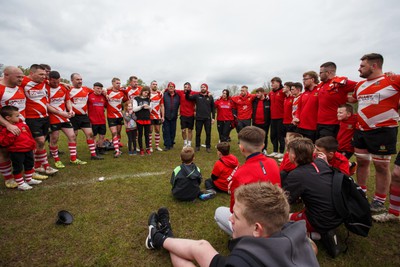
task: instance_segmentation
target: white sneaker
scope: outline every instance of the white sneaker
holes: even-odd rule
[[[277,152],[273,152],[269,154],[266,155],[269,157],[275,157],[279,154]]]
[[[30,179],[32,180],[26,183],[29,185],[37,185],[41,183],[42,183],[42,181],[34,179]]]
[[[278,159],[279,159],[283,158],[283,154],[281,153],[276,153],[278,154],[274,157]]]
[[[152,154],[153,152],[153,148],[151,146],[150,151]]]
[[[46,175],[52,175],[58,172],[59,170],[53,168],[49,166],[50,167],[47,167],[45,171]]]
[[[163,151],[163,149],[158,146],[156,148],[157,151]]]
[[[24,182],[23,184],[19,185],[18,186],[18,190],[24,191],[32,189],[33,187],[28,184]]]
[[[206,145],[205,144],[201,144],[201,147],[206,147]]]
[[[282,162],[283,160],[283,158],[278,159],[279,162]]]
[[[139,152],[140,152],[140,148],[136,148],[136,151]]]
[[[382,214],[374,215],[372,216],[373,220],[377,222],[392,222],[390,221],[396,222],[400,222],[400,216],[397,216],[393,214],[387,212]]]
[[[45,173],[46,171],[42,165],[41,167],[35,168],[34,167],[35,171],[36,172],[41,173]]]

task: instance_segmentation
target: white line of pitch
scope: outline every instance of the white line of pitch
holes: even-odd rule
[[[82,185],[97,183],[99,183],[99,177],[95,177],[97,178],[92,178],[88,180],[83,180],[71,182],[63,182],[51,185],[46,185],[46,183],[45,182],[38,186],[44,189],[49,189],[53,188],[66,187]],[[164,175],[167,173],[165,172],[146,172],[142,173],[139,173],[127,175],[122,175],[104,176],[104,181],[101,182],[112,180],[121,179],[123,179],[138,178],[152,176],[157,176]],[[55,177],[53,178],[51,177],[48,179],[58,179]]]

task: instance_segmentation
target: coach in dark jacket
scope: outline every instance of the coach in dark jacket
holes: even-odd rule
[[[176,126],[180,101],[180,97],[176,94],[175,89],[175,83],[169,82],[166,90],[163,97],[165,113],[164,120],[162,128],[163,132],[163,137],[165,149],[163,150],[170,150],[175,143],[176,130]]]
[[[211,149],[211,124],[214,123],[215,115],[214,101],[212,96],[208,92],[208,85],[204,83],[201,86],[201,90],[199,94],[191,95],[188,91],[185,96],[187,100],[195,101],[196,105],[196,113],[195,117],[196,121],[195,128],[196,126],[196,141],[195,145],[196,147],[196,151],[200,151],[201,139],[201,135],[203,124],[205,129],[206,135],[206,151],[211,152],[210,147]]]

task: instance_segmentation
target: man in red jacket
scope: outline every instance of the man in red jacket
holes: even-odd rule
[[[317,84],[319,83],[318,74],[313,71],[308,71],[303,74],[303,82],[305,91],[300,97],[298,104],[296,113],[293,122],[297,127],[296,132],[310,139],[314,142],[316,137],[317,124],[318,104],[318,88]]]
[[[347,97],[348,93],[353,92],[357,83],[346,78],[348,77],[340,77],[336,76],[336,64],[333,62],[326,62],[320,66],[320,72],[319,76],[321,81],[319,85],[318,100],[317,132],[316,139],[326,136],[332,136],[336,138],[339,128],[339,122],[337,116],[337,109],[341,104],[345,104],[347,101]]]
[[[234,102],[234,110],[236,110],[237,116],[238,124],[236,128],[238,134],[244,127],[252,125],[251,124],[252,112],[252,103],[256,96],[248,93],[248,87],[245,85],[243,85],[240,90],[240,94],[232,97],[232,101]]]
[[[284,106],[284,102],[286,95],[283,91],[282,81],[279,77],[275,77],[271,79],[271,83],[272,91],[269,92],[270,105],[271,115],[271,125],[270,123],[271,131],[270,136],[271,142],[273,146],[273,152],[267,156],[271,157],[282,158],[285,147],[283,121]]]
[[[242,185],[247,184],[261,182],[270,182],[274,184],[281,185],[279,168],[275,160],[268,158],[261,152],[264,145],[265,132],[260,128],[253,126],[249,126],[242,129],[239,134],[239,148],[241,152],[246,158],[246,162],[236,171],[228,188],[231,195],[230,208],[226,207],[218,207],[215,213],[215,219],[220,228],[230,235],[232,234],[232,230],[229,219],[233,211],[233,207],[235,203],[235,190]]]

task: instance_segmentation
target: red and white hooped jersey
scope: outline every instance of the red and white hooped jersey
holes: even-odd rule
[[[358,102],[358,121],[357,128],[363,131],[366,131],[383,127],[398,127],[399,116],[398,112],[398,108],[400,96],[400,75],[393,75],[389,76],[383,75],[375,79],[362,81],[357,84],[353,96]]]
[[[135,98],[135,97],[139,95],[142,89],[141,85],[136,88],[131,88],[133,87],[129,86],[124,89],[122,89],[122,90],[128,99],[131,100]]]
[[[295,96],[293,100],[292,111],[292,117],[294,118],[296,117],[296,113],[298,108],[299,100],[300,100],[301,92],[296,98]]]
[[[43,118],[48,117],[47,109],[48,99],[46,86],[46,82],[38,83],[32,81],[29,77],[25,76],[20,86],[24,91],[26,98],[26,108],[25,112],[26,118],[32,119],[37,118]]]
[[[88,97],[89,93],[93,91],[92,89],[82,86],[84,87],[78,88],[72,88],[69,93],[70,93],[70,98],[72,103],[73,111],[74,111],[76,115],[86,115],[87,113],[87,105]]]
[[[107,93],[108,99],[107,97],[108,104],[106,108],[107,110],[107,118],[121,118],[123,117],[122,112],[122,103],[128,100],[126,96],[123,91],[119,90],[118,91],[108,90]]]
[[[161,92],[157,91],[154,94],[152,90],[150,96],[150,104],[151,108],[150,119],[157,119],[157,120],[161,119],[161,114],[160,112],[161,108],[161,104],[163,104],[164,103],[163,96]]]
[[[23,90],[17,86],[13,88],[7,87],[3,85],[0,84],[0,108],[8,105],[17,107],[19,111],[21,118],[24,122],[25,118],[26,96]]]
[[[66,101],[70,100],[70,97],[69,92],[64,86],[60,84],[57,88],[52,88],[48,85],[47,84],[49,100],[49,105],[58,110],[59,111],[66,111],[66,104],[65,106]],[[52,114],[54,113],[49,112],[50,124],[57,124],[67,122],[69,121],[69,119],[57,114]]]

